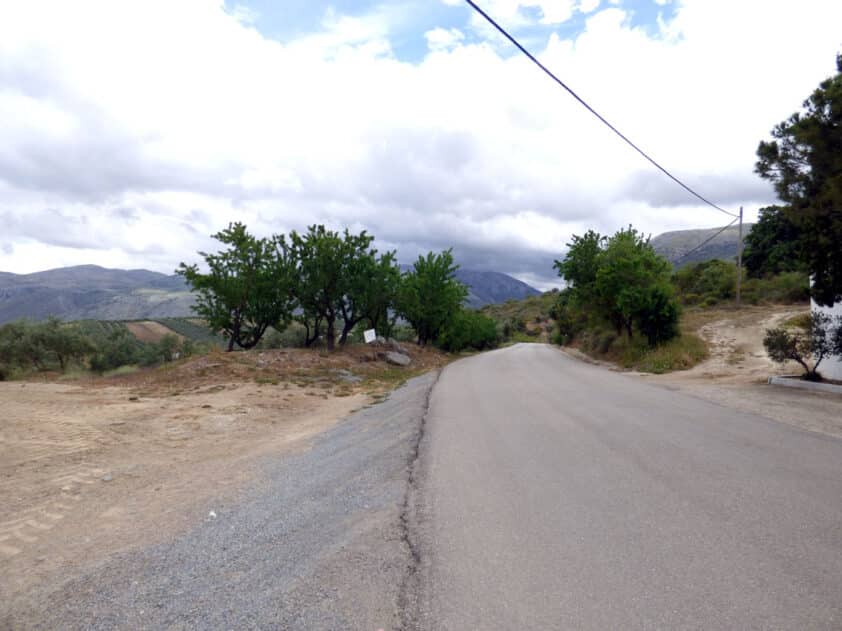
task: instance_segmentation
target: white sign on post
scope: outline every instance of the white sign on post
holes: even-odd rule
[[[369,344],[375,341],[377,336],[376,337],[376,332],[374,329],[364,330],[364,337],[365,343]]]

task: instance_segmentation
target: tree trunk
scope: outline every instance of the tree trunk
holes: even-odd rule
[[[332,352],[335,347],[335,318],[330,316],[327,320],[327,329],[326,336],[327,348],[328,352]]]
[[[352,330],[361,320],[351,321],[346,320],[343,327],[339,342],[340,346],[344,346],[346,344],[348,336]]]

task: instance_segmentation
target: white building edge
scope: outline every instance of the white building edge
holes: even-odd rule
[[[826,379],[842,380],[842,357],[838,356],[831,356],[824,359],[819,366],[818,372]],[[826,307],[818,306],[815,302],[811,300],[811,309],[825,313],[829,315],[835,319],[838,316],[842,316],[842,302],[837,302],[831,307]]]

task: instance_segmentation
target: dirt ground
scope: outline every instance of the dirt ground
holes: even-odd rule
[[[738,310],[725,310],[711,311],[697,319],[697,333],[709,343],[710,358],[689,370],[659,375],[639,374],[646,380],[744,411],[758,414],[805,429],[842,437],[842,395],[806,391],[768,385],[768,376],[802,373],[801,367],[795,361],[784,365],[776,364],[769,359],[763,347],[762,340],[766,329],[777,326],[792,316],[808,312],[808,306],[797,307],[789,306],[751,306]]]
[[[0,383],[0,604],[0,615],[6,606],[19,606],[35,590],[45,590],[117,552],[163,539],[199,520],[213,518],[213,507],[230,500],[238,488],[259,483],[252,465],[259,456],[307,448],[308,440],[351,412],[382,399],[390,389],[408,377],[444,363],[443,355],[406,345],[414,360],[410,369],[389,367],[368,348],[357,348],[327,356],[317,351],[287,350],[226,354],[217,352],[162,368],[104,379],[85,379],[63,382],[54,378]]]

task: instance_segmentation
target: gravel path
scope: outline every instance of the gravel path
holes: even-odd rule
[[[69,579],[58,591],[45,595],[35,610],[11,612],[0,618],[0,628],[75,629],[384,629],[400,627],[399,602],[415,563],[405,535],[403,510],[407,500],[409,474],[416,455],[434,373],[409,381],[382,403],[354,415],[318,438],[308,452],[268,460],[262,465],[263,481],[235,504],[215,506],[204,522],[172,541],[110,559],[88,575]]]

